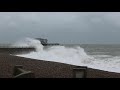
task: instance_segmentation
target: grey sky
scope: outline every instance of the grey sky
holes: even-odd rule
[[[81,43],[79,44],[86,43],[96,43],[100,44],[109,43],[115,44],[116,43],[120,44],[120,12],[0,12],[0,42],[3,43],[10,43],[14,42],[19,39],[24,37],[39,38],[37,37],[49,38],[47,39],[51,42],[68,43]]]

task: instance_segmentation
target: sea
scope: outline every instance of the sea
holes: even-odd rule
[[[42,60],[56,62],[69,64],[79,66],[87,66],[88,68],[92,68],[101,70],[105,71],[114,72],[120,73],[120,45],[118,44],[64,44],[52,46],[43,46],[40,41],[32,38],[27,38],[20,40],[11,45],[13,46],[24,47],[31,47],[31,46],[36,48],[36,51],[32,51],[28,53],[24,54],[20,54],[16,55],[16,56],[28,58],[31,58],[35,60]]]

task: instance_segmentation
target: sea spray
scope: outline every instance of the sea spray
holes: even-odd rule
[[[37,50],[35,51],[39,51],[43,50],[43,46],[40,41],[35,39],[26,37],[26,38],[18,40],[18,41],[11,45],[11,47],[33,47]]]
[[[52,61],[57,62],[65,63],[75,65],[84,66],[88,66],[88,67],[102,70],[114,72],[120,72],[120,57],[116,57],[102,58],[97,57],[97,58],[93,56],[89,55],[87,55],[83,48],[79,47],[81,46],[72,47],[68,47],[70,48],[63,46],[53,46],[49,47],[46,49],[44,49],[44,47],[39,40],[34,39],[30,38],[24,38],[26,39],[17,42],[12,46],[23,46],[21,47],[25,46],[30,47],[30,46],[35,47],[37,51],[35,52],[31,52],[27,54],[16,55],[21,57],[32,58],[38,60]]]

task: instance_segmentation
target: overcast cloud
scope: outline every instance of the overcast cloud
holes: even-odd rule
[[[69,43],[81,43],[79,44],[86,43],[98,43],[105,44],[109,43],[114,44],[120,44],[120,12],[0,12],[0,42],[3,43],[10,43],[14,42],[19,39],[25,37],[39,38],[37,37],[47,38],[50,42]]]

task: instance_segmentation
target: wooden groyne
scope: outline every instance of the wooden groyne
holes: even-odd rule
[[[36,51],[36,49],[32,47],[0,47],[0,53],[13,54],[24,53],[28,53],[32,51]]]
[[[48,40],[47,39],[39,38],[34,38],[40,41],[43,46],[50,46],[57,45],[61,45],[58,43],[48,43]]]

